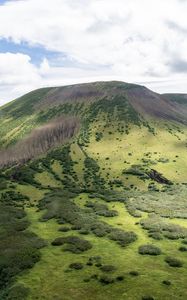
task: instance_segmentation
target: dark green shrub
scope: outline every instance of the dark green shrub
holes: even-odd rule
[[[186,252],[187,251],[187,247],[183,246],[181,246],[180,248],[179,246],[179,251],[184,252]]]
[[[122,275],[118,275],[116,278],[117,281],[123,281],[125,277]]]
[[[165,285],[170,286],[171,284],[172,283],[168,280],[164,280],[161,282]]]
[[[139,272],[137,271],[130,271],[129,274],[133,276],[139,276]]]
[[[161,253],[161,252],[160,248],[157,247],[153,245],[149,244],[145,245],[143,245],[138,248],[138,250],[139,254],[146,255],[154,255],[154,256],[162,254]]]
[[[66,232],[70,231],[71,229],[69,227],[63,226],[65,227],[61,227],[60,226],[59,231]]]
[[[177,267],[178,268],[183,266],[183,264],[181,260],[171,257],[166,257],[165,260],[168,264],[169,266],[173,267]]]
[[[92,248],[92,246],[90,242],[86,240],[80,238],[76,236],[69,236],[67,237],[62,237],[56,238],[51,244],[54,246],[58,246],[65,245],[67,246],[63,249],[66,251],[69,251],[73,253],[79,254],[80,253],[88,250]]]
[[[112,272],[116,270],[116,267],[112,265],[104,265],[100,267],[101,271],[106,272]]]
[[[114,281],[115,280],[111,277],[107,275],[101,275],[99,279],[99,281],[103,284],[112,284]]]
[[[117,243],[123,247],[124,247],[133,242],[137,239],[137,235],[133,232],[128,232],[115,228],[114,228],[109,235],[109,238],[112,240],[117,241]]]
[[[143,295],[142,300],[154,300],[154,297],[147,295],[145,296],[144,297]]]
[[[84,267],[82,263],[80,263],[76,262],[78,263],[73,263],[69,265],[69,268],[79,270],[84,268],[82,267]]]

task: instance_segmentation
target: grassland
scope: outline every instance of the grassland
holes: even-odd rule
[[[172,300],[187,299],[187,291],[186,287],[187,277],[187,206],[186,201],[187,191],[186,180],[187,158],[186,150],[187,130],[185,125],[158,119],[152,117],[146,118],[140,117],[123,97],[123,101],[118,97],[111,100],[109,105],[105,98],[100,101],[73,105],[67,103],[38,112],[34,106],[40,104],[48,90],[40,90],[39,93],[29,94],[29,101],[33,98],[32,116],[28,116],[23,109],[25,100],[21,99],[18,106],[13,103],[3,109],[1,121],[8,126],[0,129],[2,136],[1,145],[5,147],[18,141],[34,128],[62,113],[79,115],[83,125],[77,136],[64,146],[52,150],[48,153],[22,166],[2,170],[1,177],[0,205],[7,205],[23,214],[21,221],[25,226],[17,231],[9,231],[10,240],[21,233],[21,244],[25,247],[25,235],[29,231],[41,245],[36,244],[37,260],[17,270],[3,286],[0,295],[2,299],[37,300],[96,300],[124,300]],[[0,242],[0,250],[9,263],[7,252],[15,253],[15,247],[11,245],[5,249]],[[174,267],[168,264],[168,256],[172,262],[176,259],[181,263]],[[80,245],[86,241],[92,246],[80,251]],[[158,253],[150,256],[150,250],[153,245],[159,249]],[[0,260],[0,275],[4,274],[4,262]],[[0,235],[2,241],[5,236],[1,222]],[[142,245],[148,252],[141,254],[139,249]],[[155,170],[156,178],[150,177],[151,170]],[[163,178],[168,180],[166,184],[160,182]],[[57,245],[53,242],[64,239]],[[29,253],[32,245],[26,246]],[[0,222],[4,220],[0,213]],[[16,219],[16,227],[20,221]],[[67,238],[71,240],[68,245]]]

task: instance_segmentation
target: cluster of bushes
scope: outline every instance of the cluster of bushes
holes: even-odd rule
[[[122,174],[125,174],[137,176],[141,178],[142,179],[149,179],[149,176],[147,175],[145,170],[143,166],[141,165],[132,165],[129,169],[123,170]]]
[[[183,262],[180,260],[176,258],[168,256],[168,257],[165,258],[166,263],[168,263],[168,265],[172,267],[176,267],[179,268],[183,266]]]
[[[142,219],[140,222],[141,226],[146,230],[148,230],[149,234],[149,236],[153,238],[158,240],[163,238],[163,237],[174,240],[179,239],[183,239],[187,237],[187,230],[186,228],[179,225],[173,224],[172,224],[153,214],[146,219]]]
[[[30,232],[26,230],[29,224],[29,223],[25,218],[25,212],[21,209],[4,203],[0,203],[0,243],[0,298],[3,299],[3,295],[8,293],[10,286],[14,281],[14,278],[21,272],[32,267],[35,263],[39,261],[40,257],[39,249],[45,245],[44,241],[38,238],[35,234]],[[17,292],[21,293],[20,289],[17,287]],[[11,288],[10,293],[13,293]]]
[[[7,204],[11,205],[15,205],[17,203],[24,203],[24,202],[29,200],[29,197],[26,196],[21,194],[20,192],[12,191],[7,191],[1,194],[1,202],[5,202]]]
[[[92,248],[92,244],[88,241],[80,238],[76,236],[70,236],[66,237],[60,237],[55,239],[52,243],[53,246],[59,246],[66,245],[66,247],[64,247],[64,251],[69,251],[76,254],[79,254]]]
[[[161,254],[161,252],[160,248],[157,247],[157,246],[150,244],[146,244],[148,245],[143,245],[138,248],[138,250],[139,254],[146,255],[151,255],[156,256]]]
[[[28,165],[29,166],[20,166],[10,170],[7,174],[8,174],[11,180],[18,182],[21,184],[30,184],[36,186],[40,185],[35,181],[34,176],[35,178],[36,171],[34,170]]]
[[[101,132],[96,132],[95,137],[96,141],[99,142],[103,137],[103,133]]]
[[[46,210],[41,219],[41,221],[46,221],[52,218],[56,218],[59,224],[71,224],[71,230],[78,230],[80,233],[85,234],[92,233],[99,237],[103,237],[105,236],[110,239],[115,241],[123,247],[136,240],[136,234],[132,232],[127,232],[113,227],[104,222],[99,220],[95,211],[92,208],[91,210],[87,208],[85,209],[80,207],[76,205],[72,198],[77,195],[64,190],[60,192],[53,192],[47,195],[42,199],[38,205],[40,209],[44,209]],[[97,208],[101,208],[106,210],[106,206],[98,206]]]
[[[110,233],[108,237],[109,237],[109,239],[116,241],[120,246],[124,247],[133,242],[136,241],[137,237],[137,235],[133,232],[126,232],[120,229],[114,228]]]
[[[76,163],[72,160],[70,152],[71,152],[70,145],[65,145],[63,148],[54,150],[48,154],[49,159],[59,161],[62,166],[64,177],[64,178],[62,181],[63,184],[65,188],[70,189],[76,188],[76,183],[78,180],[76,172],[74,170],[74,166]]]
[[[118,212],[115,210],[109,210],[107,206],[107,205],[99,203],[95,203],[95,202],[88,201],[85,205],[87,207],[91,208],[97,215],[107,217],[113,217],[118,216]]]
[[[103,178],[102,179],[99,172],[100,170],[100,168],[96,161],[94,159],[87,156],[86,157],[84,161],[84,177],[85,185],[86,187],[103,188],[103,187],[105,184],[105,182]]]

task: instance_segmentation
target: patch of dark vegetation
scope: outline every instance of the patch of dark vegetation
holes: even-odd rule
[[[139,276],[139,272],[137,271],[131,271],[128,273],[132,276],[136,276],[134,277]]]
[[[95,203],[95,202],[88,201],[85,205],[87,207],[91,208],[97,215],[107,217],[113,217],[118,216],[118,212],[115,210],[109,210],[107,205],[99,203]]]
[[[180,260],[176,258],[168,256],[168,257],[165,258],[165,261],[169,266],[179,268],[183,266],[183,262]]]
[[[44,209],[47,211],[42,215],[41,221],[46,221],[53,218],[56,218],[59,224],[71,224],[71,230],[78,230],[80,233],[85,234],[93,233],[98,237],[103,237],[105,236],[110,239],[116,241],[120,245],[124,247],[131,243],[135,241],[137,237],[135,233],[131,232],[127,232],[116,228],[104,222],[99,220],[96,213],[93,209],[83,208],[76,205],[73,199],[77,194],[63,190],[49,193],[41,200],[38,206],[40,209]],[[106,206],[98,206],[97,208],[101,208],[106,210]]]
[[[60,227],[59,230],[59,231],[63,232],[67,232],[71,230],[71,228],[66,226],[62,226],[64,227]]]
[[[135,241],[136,241],[137,237],[137,235],[133,232],[126,232],[122,230],[116,228],[116,229],[114,228],[109,235],[109,239],[116,241],[120,246],[124,247]]]
[[[149,169],[147,166],[148,162],[150,164],[154,164],[153,161],[151,161],[147,159],[143,159],[144,165],[133,165],[128,169],[123,170],[122,174],[127,175],[132,175],[136,176],[144,181],[148,179],[150,179],[157,182],[161,184],[172,185],[172,182],[166,178],[160,173],[154,169]]]
[[[142,296],[142,300],[155,300],[155,298],[149,295],[144,295],[146,296]]]
[[[28,165],[24,166],[22,166],[16,167],[8,171],[7,174],[10,178],[12,180],[24,185],[27,184],[34,185],[32,186],[40,187],[40,185],[35,179],[36,172],[33,168]]]
[[[32,268],[36,262],[40,261],[40,253],[39,249],[46,245],[44,241],[39,238],[33,233],[26,230],[29,224],[29,222],[25,219],[26,215],[23,209],[15,207],[15,206],[3,203],[0,203],[0,241],[1,239],[0,246],[0,298],[3,299],[3,295],[7,293],[11,295],[14,291],[9,286],[14,283],[15,277],[20,274],[24,270]],[[17,288],[14,292],[18,294],[24,292]]]
[[[116,281],[123,281],[125,279],[124,275],[119,275],[116,277]]]
[[[162,283],[167,286],[170,286],[171,285],[171,281],[167,280],[163,280]]]
[[[71,263],[69,266],[70,269],[80,270],[83,269],[84,265],[82,263],[76,262],[75,263]]]
[[[99,142],[103,137],[103,133],[101,132],[96,132],[95,137],[96,141]]]
[[[5,203],[7,205],[21,206],[25,204],[25,203],[29,201],[29,197],[26,196],[21,194],[21,193],[14,191],[10,190],[12,191],[7,191],[2,193],[1,196],[1,197],[0,201]]]
[[[99,278],[99,282],[100,282],[105,285],[111,284],[114,283],[115,279],[114,281],[114,278],[108,275],[101,275]]]
[[[62,183],[65,189],[72,190],[76,190],[77,188],[77,184],[75,183],[79,180],[78,179],[76,172],[74,170],[74,166],[76,163],[72,160],[71,155],[71,150],[70,145],[65,145],[63,148],[54,150],[49,153],[47,157],[48,160],[51,161],[57,160],[62,166],[64,177],[62,181]]]
[[[64,247],[64,251],[69,251],[73,253],[78,254],[88,250],[92,248],[92,244],[88,241],[80,238],[76,236],[70,236],[66,237],[60,237],[55,239],[51,244],[54,246],[58,246],[67,245]]]
[[[183,246],[180,246],[179,249],[179,251],[183,252],[187,252],[187,247]]]
[[[101,177],[100,172],[100,168],[96,161],[94,159],[87,156],[86,157],[84,161],[84,175],[85,187],[94,188],[103,188],[105,184],[105,180]]]
[[[138,250],[139,254],[146,255],[151,255],[156,256],[161,254],[161,252],[160,248],[157,247],[157,246],[150,244],[145,244],[147,245],[143,245],[138,248]]]
[[[100,270],[103,272],[114,272],[116,269],[116,267],[112,265],[104,265],[100,267]]]

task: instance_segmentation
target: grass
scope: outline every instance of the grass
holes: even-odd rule
[[[144,230],[140,223],[142,219],[150,218],[145,208],[152,206],[159,215],[160,211],[168,208],[173,201],[180,206],[184,205],[186,190],[181,194],[181,189],[175,186],[179,194],[170,195],[172,190],[162,193],[156,191],[154,195],[156,200],[151,202],[153,192],[146,193],[151,180],[147,178],[144,182],[140,177],[122,173],[133,165],[143,165],[147,168],[153,168],[175,183],[185,182],[187,165],[186,146],[187,129],[180,124],[180,130],[173,124],[149,119],[151,126],[155,128],[155,135],[145,126],[138,127],[127,121],[120,116],[120,123],[114,110],[115,119],[107,119],[104,110],[107,101],[103,101],[100,105],[101,111],[95,105],[91,106],[96,110],[89,112],[93,120],[90,127],[87,123],[90,132],[87,137],[88,142],[80,146],[75,138],[70,145],[70,152],[64,152],[67,158],[60,162],[60,149],[54,160],[45,161],[47,166],[42,173],[35,173],[35,179],[42,187],[16,183],[12,189],[31,198],[24,207],[30,222],[29,230],[35,233],[47,242],[47,246],[41,249],[41,260],[31,269],[26,271],[17,277],[17,282],[31,289],[26,300],[62,300],[96,300],[124,299],[131,300],[140,300],[144,295],[149,295],[159,300],[178,300],[187,298],[186,284],[187,280],[187,260],[186,253],[178,250],[182,244],[180,240],[170,240],[165,237],[161,240],[155,240],[148,236],[148,231]],[[106,202],[99,197],[89,199],[89,193],[80,193],[73,201],[82,208],[83,218],[86,209],[90,210],[85,205],[87,201],[107,205],[109,210],[116,210],[119,214],[112,217],[96,216],[99,220],[103,221],[116,228],[126,231],[134,231],[137,235],[137,240],[124,248],[120,247],[115,241],[110,240],[106,237],[96,237],[93,233],[82,234],[77,230],[71,230],[66,232],[58,231],[61,226],[55,219],[51,219],[46,222],[41,222],[40,220],[45,211],[38,211],[37,205],[47,192],[57,189],[67,188],[66,183],[73,182],[79,187],[89,187],[85,183],[85,168],[84,163],[87,156],[93,159],[100,168],[96,175],[105,178],[105,187],[121,193],[125,199],[134,198],[134,206],[138,203],[136,199],[137,193],[142,196],[147,195],[146,206],[141,207],[141,217],[135,217],[129,214],[127,205],[119,201]],[[37,111],[33,112],[32,117],[24,115],[24,108],[20,116],[21,101],[18,107],[15,111],[14,102],[8,115],[1,120],[8,126],[2,126],[0,131],[4,137],[0,141],[3,146],[10,144],[24,136],[39,124]],[[92,248],[80,254],[74,254],[63,250],[62,246],[56,247],[52,246],[51,242],[58,237],[64,236],[75,235],[91,242]],[[111,283],[107,284],[102,279],[103,271],[94,262],[89,266],[90,257],[100,256],[102,265],[111,265],[116,268],[108,275]],[[153,244],[162,250],[159,256],[140,255],[138,252],[139,246]],[[165,260],[167,256],[177,258],[183,262],[183,266],[177,269],[168,265]],[[176,224],[187,228],[187,219],[161,218],[170,224]],[[68,268],[73,263],[83,264],[83,268],[79,270]],[[104,192],[104,184],[96,187],[96,193]],[[156,183],[155,188],[162,189],[162,185]],[[89,175],[88,181],[94,179],[93,174]],[[120,131],[121,126],[125,128],[125,132]],[[169,281],[172,285],[162,284]],[[71,224],[62,224],[71,228]],[[39,98],[35,97],[36,105]],[[14,119],[15,114],[20,117]],[[120,277],[124,280],[116,280]]]
[[[187,262],[183,254],[179,254],[177,250],[180,242],[172,241],[154,241],[155,244],[162,249],[163,254],[158,257],[143,257],[138,254],[138,247],[143,244],[152,241],[146,234],[146,233],[139,225],[135,225],[138,219],[129,215],[122,203],[110,203],[109,207],[118,211],[120,216],[112,218],[108,218],[107,222],[120,228],[137,231],[138,239],[136,242],[124,249],[121,248],[113,242],[109,241],[104,238],[97,238],[91,235],[85,237],[93,243],[93,248],[83,254],[77,255],[66,252],[63,252],[61,248],[55,248],[49,244],[53,239],[61,235],[62,233],[58,231],[59,226],[54,219],[47,222],[38,222],[42,213],[36,213],[35,208],[30,208],[27,210],[29,219],[31,222],[30,230],[34,232],[41,237],[48,241],[49,245],[41,250],[42,254],[42,260],[34,266],[32,270],[19,278],[18,282],[23,283],[25,286],[32,287],[30,295],[27,299],[59,299],[63,293],[63,299],[111,299],[114,297],[117,299],[140,299],[139,295],[149,294],[153,295],[156,299],[180,299],[180,294],[185,295],[186,289],[185,285],[187,277],[185,268],[175,271],[164,262],[165,255],[168,254],[175,256]],[[90,256],[100,255],[104,264],[115,265],[116,269],[115,276],[124,275],[124,282],[118,282],[108,286],[102,286],[97,280],[91,279],[91,281],[85,283],[83,279],[88,278],[94,274],[99,274],[101,273],[96,266],[85,266]],[[83,270],[65,272],[70,264],[77,261],[84,264]],[[87,195],[84,194],[77,198],[76,203],[81,203],[87,200]],[[161,284],[163,280],[170,280],[173,284],[168,288]],[[135,277],[128,275],[132,271],[137,271],[140,275]],[[69,235],[69,233],[63,233],[63,236]]]

